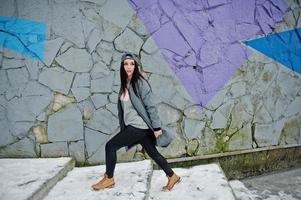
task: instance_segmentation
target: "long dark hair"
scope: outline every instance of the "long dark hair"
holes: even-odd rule
[[[139,65],[137,61],[137,56],[130,53],[126,53],[128,54],[124,54],[123,57],[128,57],[128,56],[132,57],[129,59],[133,59],[135,64],[134,71],[130,81],[130,84],[132,84],[134,92],[136,96],[139,96],[137,89],[138,87],[138,79],[144,79],[148,84],[151,90],[151,87],[147,80],[146,80],[140,72],[139,69]],[[121,94],[125,94],[125,92],[127,85],[127,74],[124,68],[124,59],[122,59],[120,65],[120,75],[121,85],[120,92],[121,90],[119,97]]]

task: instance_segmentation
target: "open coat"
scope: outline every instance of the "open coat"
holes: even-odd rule
[[[148,84],[145,79],[140,78],[142,79],[138,79],[138,89],[137,87],[138,96],[136,96],[133,89],[133,86],[130,82],[128,90],[129,94],[129,98],[133,106],[137,112],[142,118],[148,126],[152,131],[156,131],[161,129],[161,122],[158,113],[157,106],[155,102],[154,96],[149,85]],[[125,127],[123,116],[123,109],[122,109],[120,97],[122,92],[121,88],[120,88],[117,107],[118,107],[118,114],[120,127],[120,131],[124,131]],[[138,142],[133,142],[133,143],[125,147],[126,151],[127,151],[134,146],[138,144]],[[156,135],[152,134],[154,141],[156,140],[155,136]]]

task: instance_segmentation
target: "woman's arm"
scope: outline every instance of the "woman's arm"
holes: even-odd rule
[[[157,106],[156,106],[154,94],[153,94],[151,89],[147,82],[145,80],[141,80],[141,86],[140,90],[141,98],[145,106],[146,110],[149,115],[154,131],[162,130],[161,129],[161,122],[158,113]]]

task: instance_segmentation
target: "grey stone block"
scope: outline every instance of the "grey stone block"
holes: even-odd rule
[[[178,122],[182,116],[180,112],[176,109],[173,108],[167,104],[159,104],[158,107],[158,112],[162,123],[164,124],[168,124]]]
[[[71,47],[71,48],[61,55],[55,58],[55,59],[59,64],[65,68],[70,71],[77,72],[89,72],[92,67],[93,63],[92,62],[92,58],[91,56],[86,50],[82,49],[78,49]]]
[[[24,60],[16,59],[3,58],[2,63],[2,69],[20,68],[21,67],[25,66]]]
[[[10,121],[34,121],[36,117],[37,116],[48,106],[51,101],[51,97],[49,96],[39,96],[37,99],[37,96],[26,96],[19,99],[15,98],[9,101],[8,104],[7,108],[8,112],[7,116]]]
[[[296,114],[301,112],[301,96],[296,96],[296,98],[290,103],[286,109],[285,114],[285,116],[289,116],[296,115]]]
[[[6,73],[6,71],[1,69],[0,70],[0,94],[4,94],[5,91],[9,88],[9,84],[8,79]]]
[[[28,70],[27,72],[26,67],[22,67],[22,68],[15,69],[11,69],[7,70],[8,79],[10,84],[10,87],[16,88],[21,89],[19,88],[24,88],[24,87],[28,81],[29,77]]]
[[[91,92],[94,93],[103,93],[107,92],[108,93],[112,92],[112,88],[114,76],[114,74],[112,71],[109,75],[103,78],[98,79],[94,80],[91,80]]]
[[[85,2],[89,2],[94,3],[99,5],[103,5],[106,1],[107,0],[81,0],[79,1]]]
[[[106,65],[106,64],[101,61],[100,61],[96,63],[95,63],[93,67],[93,68],[90,73],[92,78],[92,79],[96,79],[104,77],[110,74],[111,73],[109,69]]]
[[[39,82],[47,86],[53,90],[56,91],[60,92],[67,95],[71,86],[72,81],[74,74],[70,72],[64,71],[62,68],[56,67],[52,68],[44,68],[39,77]]]
[[[77,102],[80,102],[86,99],[90,96],[90,89],[85,87],[81,87],[79,88],[72,88],[71,90]]]
[[[134,13],[134,10],[130,7],[129,3],[125,0],[112,0],[110,1],[106,1],[106,3],[101,7],[100,12],[102,17],[107,20],[113,23],[122,29],[124,29],[129,22],[131,18]],[[114,12],[111,11],[114,10]]]
[[[99,56],[100,60],[101,61],[108,65],[111,63],[112,58],[112,54],[113,54],[115,50],[114,46],[112,42],[106,42],[109,40],[103,40],[105,41],[101,41],[97,46],[97,47],[96,51]],[[107,33],[105,30],[104,33]]]
[[[84,141],[79,141],[75,142],[71,142],[69,145],[69,156],[71,156],[75,158],[75,160],[82,162],[86,161],[85,160],[85,150]]]
[[[110,103],[106,104],[106,109],[110,111],[112,113],[113,113],[117,118],[118,114],[117,104],[113,103]]]
[[[158,49],[158,48],[154,41],[152,37],[149,37],[144,44],[143,43],[142,49],[149,54],[154,54]]]
[[[144,72],[145,71],[149,72],[166,76],[173,76],[174,74],[174,73],[170,68],[170,67],[166,61],[165,60],[160,51],[157,51],[153,54],[149,55],[142,51],[141,54],[141,61]]]
[[[53,40],[47,40],[45,43],[45,47],[44,58],[43,60],[46,65],[49,66],[51,65],[61,46],[64,41],[64,39],[62,38],[57,38]]]
[[[207,118],[206,117],[204,112],[200,106],[194,105],[195,106],[191,106],[187,107],[184,111],[184,114],[187,118],[199,120],[203,120]]]
[[[132,52],[138,54],[139,54],[139,52],[143,43],[143,40],[134,32],[127,28],[123,33],[114,40],[114,43],[117,50],[127,52]]]
[[[30,139],[26,137],[12,144],[0,149],[0,157],[3,158],[8,158],[6,157],[13,158],[25,158],[36,157],[35,148],[35,143]]]
[[[23,137],[27,136],[30,129],[34,124],[34,122],[18,121],[16,122],[11,122],[7,123],[9,124],[9,130],[12,135],[19,138],[23,138]]]
[[[25,64],[27,69],[29,73],[29,79],[32,80],[36,80],[38,79],[39,71],[39,65],[40,65],[42,64],[38,61],[28,57],[26,57],[25,60]]]
[[[80,5],[75,2],[69,1],[70,2],[60,3],[56,3],[52,4],[52,11],[51,26],[53,33],[53,34],[58,35],[62,37],[67,39],[73,43],[79,48],[83,48],[85,47],[85,43],[84,36],[82,29],[82,16],[79,11],[80,10],[79,6]]]
[[[38,99],[40,97],[38,96],[43,96],[51,98],[52,97],[52,93],[51,90],[43,85],[36,81],[29,81],[25,88],[22,92],[22,96],[37,96]]]
[[[278,145],[280,141],[280,138],[283,127],[284,127],[285,119],[282,119],[269,124],[256,124],[255,128],[254,137],[259,147],[263,147],[267,146]]]
[[[88,73],[77,73],[75,76],[72,86],[72,88],[85,87],[89,87],[90,85],[90,74]]]
[[[69,104],[63,109],[49,116],[48,123],[48,130],[47,128],[48,136],[48,140],[52,142],[61,141],[74,141],[78,140],[83,139],[83,125],[82,116],[80,111],[77,107],[77,106],[73,104]]]
[[[118,99],[118,94],[114,92],[109,95],[109,99],[111,103],[116,103],[117,105]]]
[[[163,101],[167,103],[169,102],[175,92],[176,92],[173,81],[170,79],[156,74],[152,74],[149,79],[149,82],[152,88],[153,94],[156,96],[157,102]],[[164,85],[164,87],[161,86]]]
[[[94,112],[93,117],[92,119],[88,121],[87,126],[88,127],[95,130],[98,130],[106,134],[112,134],[117,128],[119,126],[118,119],[112,115],[109,111],[103,108],[100,108]]]
[[[2,16],[4,16],[13,17],[16,10],[15,5],[13,4],[9,1],[2,1],[1,3],[0,12]]]
[[[107,104],[108,102],[108,96],[105,94],[95,94],[91,96],[92,101],[96,109],[97,109]]]
[[[226,125],[233,107],[233,102],[230,101],[228,102],[217,109],[213,114],[212,118],[212,122],[211,127],[214,129],[218,129],[225,128]]]
[[[7,116],[6,112],[6,109],[3,104],[2,106],[1,103],[1,99],[0,101],[0,106],[1,104],[0,109],[0,120],[6,120],[6,114]]]
[[[14,142],[15,141],[15,137],[13,137],[9,130],[9,124],[7,120],[3,119],[4,120],[0,120],[0,127],[1,131],[0,138],[0,147],[7,145]]]
[[[232,136],[228,142],[229,145],[228,146],[230,151],[248,149],[252,149],[252,138],[251,125],[252,124],[248,123],[239,130]]]
[[[56,142],[54,143],[41,144],[40,147],[41,145],[41,157],[64,157],[68,156],[68,151],[67,142]]]
[[[99,163],[100,161],[104,161],[105,159],[105,144],[109,138],[110,136],[88,128],[85,128],[85,136],[86,150],[88,154],[88,160],[89,164]]]
[[[205,122],[193,119],[185,118],[184,121],[184,130],[185,134],[188,139],[199,138],[201,137],[201,134],[203,130],[205,127]]]
[[[98,44],[101,40],[102,39],[102,35],[99,29],[95,28],[94,28],[89,36],[87,44],[87,49],[89,53],[92,53],[95,49]]]
[[[295,116],[288,119],[287,120],[282,130],[280,138],[280,145],[294,144],[298,144],[301,132],[300,133],[301,116]]]
[[[137,13],[133,15],[131,19],[130,24],[127,26],[129,27],[135,32],[140,35],[141,35],[145,36],[149,34],[148,29],[147,31],[143,23],[140,19],[138,14]]]

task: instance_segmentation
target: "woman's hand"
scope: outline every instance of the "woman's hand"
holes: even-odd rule
[[[159,131],[154,131],[155,138],[156,137],[157,137],[162,134],[162,130],[157,130]]]

